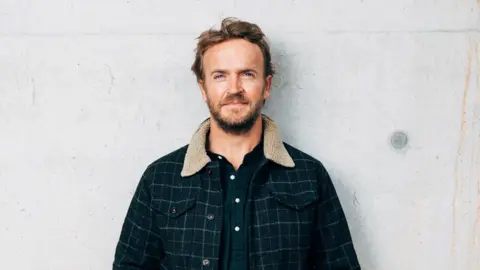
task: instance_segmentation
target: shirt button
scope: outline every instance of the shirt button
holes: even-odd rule
[[[208,214],[207,217],[208,220],[213,220],[214,219],[214,215],[212,214]]]
[[[204,259],[202,262],[202,263],[204,266],[208,266],[210,263],[211,262],[207,259]]]
[[[218,156],[218,159],[222,160],[222,156]]]
[[[233,176],[232,174],[230,177],[231,180],[234,180],[235,178],[234,174]]]
[[[239,203],[240,201],[239,197],[238,199],[237,197],[235,200],[236,203]]]
[[[241,228],[237,226],[233,229],[238,232],[240,229]]]

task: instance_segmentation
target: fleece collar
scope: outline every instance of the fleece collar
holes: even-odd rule
[[[192,137],[188,146],[181,174],[182,177],[192,176],[199,171],[211,161],[211,160],[207,154],[206,148],[207,137],[210,127],[210,118],[201,123],[197,130]],[[295,166],[294,161],[288,153],[281,139],[279,129],[273,120],[265,115],[262,115],[264,133],[263,131],[264,154],[267,159],[280,165],[291,168]]]

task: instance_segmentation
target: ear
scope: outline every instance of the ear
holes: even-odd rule
[[[270,96],[270,92],[272,84],[272,79],[273,79],[272,75],[268,75],[265,80],[266,84],[265,87],[264,96],[264,100],[268,100],[269,96]]]
[[[199,89],[201,90],[203,100],[206,102],[207,102],[207,98],[206,91],[204,85],[204,81],[200,80],[198,82]]]

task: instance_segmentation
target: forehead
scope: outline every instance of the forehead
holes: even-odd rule
[[[259,46],[243,39],[233,39],[214,45],[205,52],[203,59],[203,66],[205,71],[216,69],[232,70],[249,68],[252,69],[262,69],[264,64],[263,61],[263,55]]]

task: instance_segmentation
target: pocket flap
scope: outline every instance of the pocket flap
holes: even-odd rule
[[[196,201],[196,200],[195,196],[194,198],[190,198],[176,201],[169,201],[160,199],[156,200],[153,200],[152,205],[154,209],[162,214],[175,218],[180,216],[195,205]]]
[[[316,192],[314,191],[306,191],[303,193],[296,194],[294,195],[287,193],[282,193],[274,191],[271,191],[271,194],[274,199],[280,203],[290,208],[300,211],[304,209],[310,205],[313,204],[318,201],[318,197]]]

